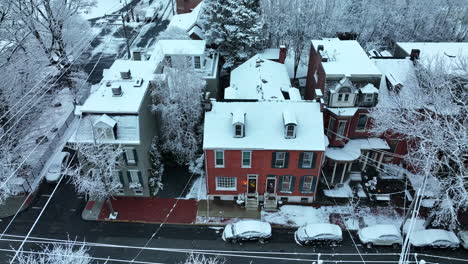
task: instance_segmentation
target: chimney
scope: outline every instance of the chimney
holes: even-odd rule
[[[318,45],[317,52],[324,51],[324,46],[322,45]]]
[[[410,55],[410,60],[414,62],[415,60],[419,59],[420,54],[420,50],[418,49],[412,49]]]
[[[122,92],[123,94],[121,86],[117,84],[118,85],[113,85],[111,88],[113,96],[122,96]]]
[[[141,61],[142,59],[142,52],[140,51],[133,51],[133,60],[136,61]]]
[[[287,56],[287,49],[285,45],[280,45],[279,55],[279,59],[278,62],[284,64]]]
[[[121,78],[124,79],[131,79],[131,71],[128,69],[129,70],[120,72]]]

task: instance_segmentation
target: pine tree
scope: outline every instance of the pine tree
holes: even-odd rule
[[[231,68],[245,61],[252,56],[263,47],[264,40],[263,19],[261,13],[260,0],[205,0],[203,15],[203,25],[208,42],[217,46],[221,55],[226,60],[225,68]]]

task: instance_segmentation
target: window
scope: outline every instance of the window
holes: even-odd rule
[[[333,131],[335,123],[335,119],[331,117],[330,116],[328,124],[327,135],[330,136],[333,134]]]
[[[240,167],[245,168],[251,168],[251,158],[252,152],[250,151],[242,151],[242,166]]]
[[[343,94],[339,93],[341,94],[338,94],[338,101],[342,101]]]
[[[136,157],[136,150],[133,148],[125,148],[125,153],[126,161],[128,165],[135,165],[137,164]]]
[[[338,128],[337,135],[341,137],[344,135],[345,125],[346,125],[346,121],[339,121],[338,126]]]
[[[313,176],[303,176],[302,191],[303,193],[312,192],[313,192]]]
[[[224,167],[224,151],[220,150],[216,150],[215,153],[215,167]]]
[[[235,137],[242,137],[244,136],[244,132],[243,125],[241,124],[237,124],[234,126],[235,130]]]
[[[286,138],[295,138],[295,125],[287,125],[286,128]]]
[[[344,100],[346,103],[349,99],[349,94],[345,94]]]
[[[114,134],[114,132],[112,128],[106,128],[98,127],[97,129],[96,127],[97,137],[97,138],[106,139],[115,139]]]
[[[318,71],[316,70],[314,74],[314,79],[317,84],[318,82]]]
[[[201,67],[201,60],[200,56],[195,56],[194,59],[194,65],[195,69],[200,69]]]
[[[362,131],[365,130],[368,117],[367,114],[360,114],[358,118],[358,120],[356,130]]]
[[[237,189],[236,184],[237,186],[237,178],[233,177],[216,177],[216,190],[225,191],[236,191]]]
[[[302,168],[312,168],[314,153],[312,152],[304,152],[303,155],[302,164]]]
[[[365,94],[364,101],[365,102],[372,102],[373,100],[373,94]]]
[[[282,176],[281,191],[282,192],[291,192],[292,190],[292,176],[288,176],[290,175],[286,176]]]
[[[274,163],[276,168],[283,168],[285,164],[285,160],[286,154],[285,152],[276,152],[275,157],[275,163]]]

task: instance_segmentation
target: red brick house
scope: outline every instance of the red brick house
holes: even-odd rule
[[[189,13],[203,0],[176,0],[176,9],[177,14],[182,14]]]
[[[323,121],[319,103],[310,101],[270,100],[256,101],[227,100],[223,102],[212,101],[212,109],[205,113],[204,138],[203,147],[205,156],[207,179],[207,192],[210,200],[234,200],[245,199],[247,209],[257,209],[261,204],[266,209],[275,209],[278,202],[310,203],[314,200],[320,175],[321,166],[324,158],[325,142],[323,134]]]

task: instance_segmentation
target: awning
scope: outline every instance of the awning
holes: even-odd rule
[[[366,139],[358,139],[350,140],[343,148],[331,147],[327,147],[325,153],[326,157],[333,160],[338,161],[343,161],[348,162],[356,160],[361,156],[362,150],[383,149],[390,149],[390,148],[385,140],[380,138],[370,138]]]

